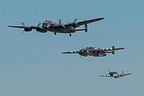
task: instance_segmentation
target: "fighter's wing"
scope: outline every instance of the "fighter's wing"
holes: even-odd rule
[[[72,51],[68,52],[62,52],[62,54],[75,54],[80,52],[78,51]]]
[[[123,74],[123,76],[131,75],[133,73],[126,73],[128,74]]]
[[[111,77],[113,76],[107,75],[99,75],[97,76],[104,77]]]
[[[74,23],[77,24],[79,26],[91,23],[102,20],[105,18],[94,18],[96,19],[87,20]],[[73,23],[69,23],[71,24],[66,24],[63,26],[73,26]]]

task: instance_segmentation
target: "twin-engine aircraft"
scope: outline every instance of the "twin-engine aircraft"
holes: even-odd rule
[[[41,27],[40,25],[42,24],[40,23],[36,26],[25,26],[24,22],[23,24],[22,22],[22,26],[9,26],[7,27],[19,28],[23,28],[25,32],[29,32],[33,30],[31,29],[34,29],[38,32],[45,33],[49,31],[50,32],[54,32],[55,36],[57,33],[68,33],[71,37],[71,33],[75,33],[77,31],[83,31],[87,32],[88,30],[87,24],[102,20],[105,18],[97,18],[89,20],[88,20],[77,22],[76,23],[77,19],[75,19],[72,23],[64,24],[61,23],[61,19],[60,18],[59,23],[54,22],[47,20],[44,22],[43,23]],[[82,29],[76,29],[77,27],[82,26],[82,25],[86,26]]]
[[[128,73],[124,74],[123,70],[121,74],[117,72],[112,72],[108,71],[110,72],[106,75],[99,75],[97,76],[105,77],[109,77],[118,78],[123,77],[129,75],[133,74],[132,73]]]
[[[112,48],[103,49],[92,47],[87,47],[82,49],[78,51],[62,52],[64,54],[79,54],[79,55],[87,57],[88,56],[101,57],[106,56],[106,53],[110,53],[115,54],[115,50],[121,50],[125,48],[115,48],[113,45]]]

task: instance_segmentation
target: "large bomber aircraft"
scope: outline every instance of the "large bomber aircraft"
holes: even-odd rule
[[[124,74],[123,70],[121,74],[117,72],[112,72],[108,71],[110,72],[106,75],[99,75],[97,76],[105,77],[109,77],[118,78],[123,77],[129,75],[133,74],[132,73],[128,73]]]
[[[113,45],[112,48],[103,49],[92,47],[87,47],[82,49],[78,51],[62,52],[64,54],[79,54],[79,55],[87,57],[88,56],[101,57],[106,56],[106,53],[110,53],[115,54],[115,50],[121,50],[125,48],[115,48]]]
[[[38,32],[45,33],[49,31],[50,32],[54,32],[55,36],[57,33],[68,33],[71,37],[71,33],[75,33],[77,31],[83,31],[87,32],[88,29],[87,24],[102,20],[105,18],[97,18],[89,20],[88,20],[77,22],[76,23],[77,19],[75,19],[72,23],[64,24],[61,23],[61,19],[60,18],[59,23],[54,22],[47,20],[44,22],[43,23],[41,27],[40,25],[42,24],[40,23],[36,26],[25,26],[24,22],[23,24],[22,22],[22,26],[9,26],[7,27],[19,28],[23,28],[25,32],[29,32],[33,30],[31,29],[34,29]],[[81,26],[83,25],[86,27],[82,29],[75,29],[80,26]]]

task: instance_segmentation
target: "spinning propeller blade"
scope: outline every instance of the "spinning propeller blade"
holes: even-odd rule
[[[59,25],[61,25],[61,19],[59,19]]]
[[[74,23],[78,20],[77,19],[76,17],[73,23]]]
[[[41,23],[40,21],[39,24],[37,26],[38,28],[41,24]]]
[[[24,28],[26,27],[24,23],[25,22],[20,23],[22,24]]]

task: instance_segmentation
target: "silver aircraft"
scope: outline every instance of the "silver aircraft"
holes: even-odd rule
[[[88,27],[87,24],[102,20],[105,18],[98,18],[87,20],[82,21],[78,22],[75,21],[77,21],[77,17],[72,23],[64,24],[61,23],[61,19],[59,19],[59,23],[54,22],[47,20],[41,24],[43,25],[41,26],[40,27],[41,23],[40,23],[36,26],[25,26],[24,22],[23,24],[22,22],[22,26],[9,26],[7,27],[18,28],[22,28],[25,30],[22,32],[29,32],[33,30],[31,29],[34,29],[38,32],[45,33],[49,31],[49,32],[53,32],[56,36],[57,33],[68,33],[71,37],[71,33],[74,33],[78,31],[83,31],[87,32],[88,31]],[[84,25],[84,28],[78,29],[76,28],[81,26]]]
[[[125,74],[122,70],[122,73],[114,72],[110,72],[109,70],[109,73],[105,75],[99,75],[97,76],[104,77],[110,77],[117,78],[124,77],[125,76],[133,74],[131,73],[127,73]]]
[[[116,49],[117,50],[121,50],[125,48],[115,48],[113,45],[112,48],[102,49],[101,48],[89,47],[84,48],[78,51],[74,51],[64,52],[61,53],[65,54],[79,54],[79,55],[87,57],[88,56],[101,57],[106,56],[107,53],[109,53],[115,54]]]

